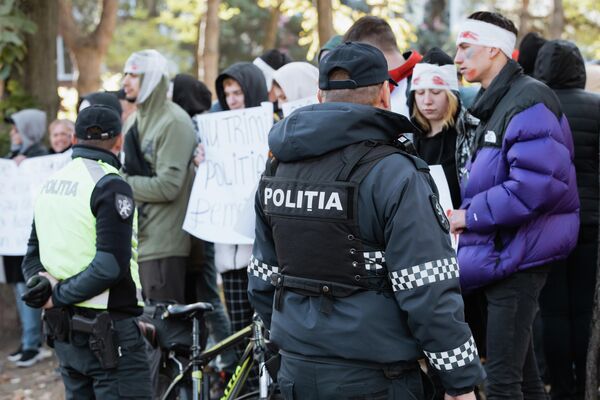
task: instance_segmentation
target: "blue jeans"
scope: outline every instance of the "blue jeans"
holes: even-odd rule
[[[538,309],[538,297],[545,283],[547,275],[546,267],[539,267],[534,269],[518,272],[504,279],[485,288],[488,305],[487,344],[487,360],[486,367],[487,377],[486,394],[488,400],[504,399],[517,400],[542,400],[547,398],[538,372],[532,338],[532,325]]]
[[[26,285],[22,282],[14,284],[14,290],[17,308],[21,323],[22,330],[21,343],[23,350],[29,350],[38,349],[42,343],[42,332],[41,309],[32,308],[26,305],[21,299],[22,294],[26,291]]]

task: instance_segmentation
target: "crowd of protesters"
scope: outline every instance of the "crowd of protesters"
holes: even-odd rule
[[[344,35],[331,38],[319,52],[317,65],[328,57],[328,53],[347,42],[364,42],[382,51],[394,83],[389,100],[391,111],[405,116],[417,129],[408,135],[418,156],[429,165],[441,165],[446,176],[453,208],[448,221],[453,234],[460,234],[457,254],[465,315],[487,375],[483,389],[489,399],[583,399],[586,359],[595,284],[598,246],[600,99],[598,66],[586,64],[576,44],[563,40],[548,40],[536,33],[525,34],[517,51],[514,47],[517,31],[513,23],[502,16],[488,21],[489,13],[473,13],[462,27],[452,55],[434,47],[422,55],[414,50],[398,48],[391,26],[380,17],[361,17]],[[155,50],[142,50],[131,55],[124,66],[123,88],[116,92],[101,92],[82,95],[78,111],[95,104],[109,105],[122,116],[124,138],[122,176],[131,187],[139,214],[139,274],[146,302],[210,302],[215,310],[206,316],[211,341],[217,342],[250,324],[255,309],[248,295],[249,278],[248,265],[253,253],[252,245],[210,243],[191,236],[182,229],[195,171],[206,159],[194,116],[260,106],[263,101],[273,102],[273,121],[283,120],[281,106],[286,102],[317,96],[320,79],[318,68],[307,62],[294,61],[282,51],[269,50],[252,62],[238,62],[224,69],[216,80],[214,97],[204,83],[182,73],[169,80],[166,58]],[[45,112],[28,108],[5,117],[12,127],[9,158],[20,164],[24,159],[69,151],[74,133],[74,122],[60,118],[47,125]],[[21,265],[24,257],[3,256],[7,282],[13,285],[23,333],[19,347],[8,358],[21,367],[29,367],[50,354],[43,346],[40,310],[28,307],[21,299],[25,286]],[[222,356],[216,368],[232,375],[237,355],[232,352]],[[436,398],[443,398],[444,384],[429,364],[429,375],[438,389]]]

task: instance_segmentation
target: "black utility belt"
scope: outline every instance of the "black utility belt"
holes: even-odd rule
[[[350,359],[346,359],[334,357],[310,356],[306,356],[291,352],[282,350],[279,351],[282,356],[315,363],[328,364],[361,368],[378,370],[382,370],[387,378],[394,379],[399,377],[407,372],[416,370],[420,367],[417,361],[400,361],[392,363],[381,363]]]
[[[333,299],[340,298],[348,297],[355,294],[369,290],[379,292],[392,292],[391,286],[386,277],[381,277],[377,276],[371,277],[364,277],[371,280],[370,284],[365,286],[357,286],[334,282],[329,282],[275,273],[271,274],[271,282],[275,287],[274,308],[280,312],[282,309],[282,294],[285,289],[306,296],[317,296],[321,297],[320,311],[327,315],[332,313],[333,307]]]
[[[48,343],[52,348],[54,341],[66,343],[73,343],[73,335],[87,335],[89,348],[99,361],[103,369],[109,369],[116,368],[121,353],[116,332],[113,321],[109,313],[105,311],[86,309],[75,307],[56,307],[44,311],[44,326]]]

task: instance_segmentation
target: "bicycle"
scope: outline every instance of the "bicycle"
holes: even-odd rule
[[[268,400],[275,393],[274,386],[265,366],[267,347],[267,341],[264,336],[264,326],[258,315],[254,315],[252,324],[237,332],[211,347],[202,351],[205,331],[202,327],[204,323],[204,313],[213,310],[212,304],[202,302],[186,305],[171,304],[167,306],[161,316],[163,320],[176,319],[192,320],[192,343],[189,349],[189,357],[186,361],[182,355],[181,348],[168,350],[162,370],[162,378],[167,380],[166,388],[161,393],[161,400],[210,400],[210,378],[204,374],[206,366],[217,357],[231,348],[247,342],[246,348],[231,377],[226,383],[224,393],[220,400],[234,400],[251,399]],[[240,396],[252,367],[257,363],[259,367],[259,389]]]

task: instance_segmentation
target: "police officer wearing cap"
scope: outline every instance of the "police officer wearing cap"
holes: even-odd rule
[[[113,109],[104,105],[92,105],[79,113],[75,126],[76,136],[71,161],[44,184],[36,200],[33,226],[23,267],[28,289],[23,298],[29,306],[45,308],[44,319],[49,343],[53,345],[60,362],[60,369],[65,386],[67,399],[151,399],[150,377],[143,340],[135,320],[142,312],[143,305],[137,265],[137,216],[131,188],[119,175],[120,164],[116,155],[120,150],[122,142],[120,115]]]
[[[449,238],[449,224],[437,199],[437,190],[423,161],[406,153],[399,134],[415,129],[405,117],[390,111],[390,81],[386,60],[379,50],[367,44],[350,42],[337,47],[322,59],[319,68],[319,104],[301,108],[274,126],[269,135],[269,145],[274,158],[268,162],[256,195],[256,236],[249,268],[249,296],[256,310],[270,329],[271,338],[280,348],[281,362],[278,377],[279,386],[286,399],[426,399],[425,385],[417,360],[426,358],[442,379],[447,399],[474,399],[473,389],[485,376],[470,329],[465,322],[459,283],[459,268]]]

